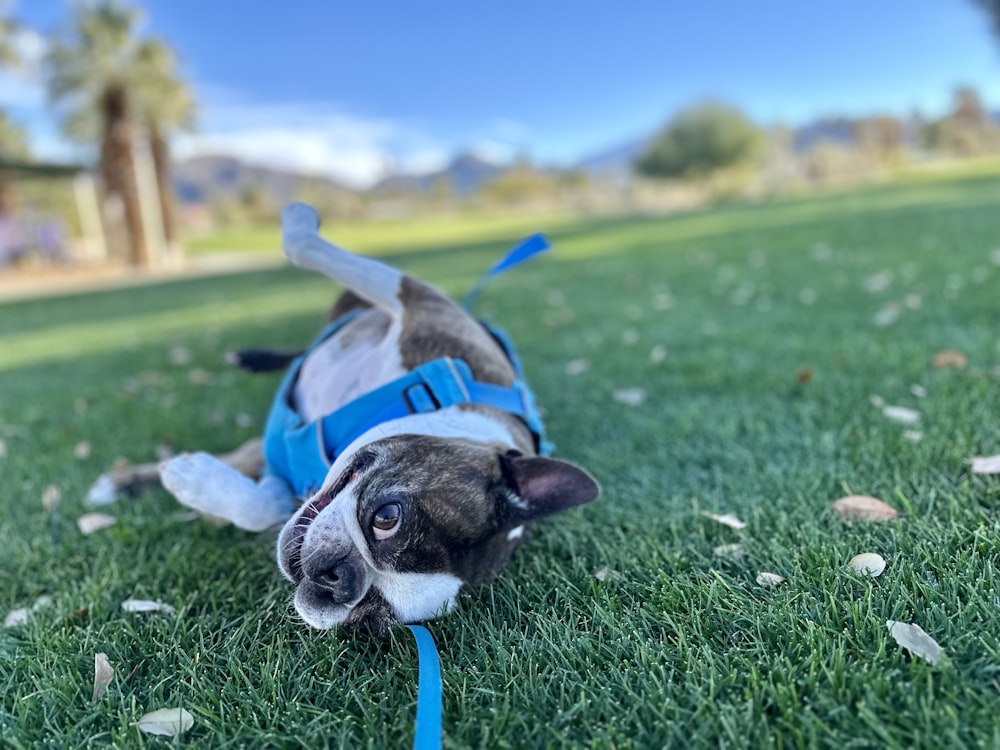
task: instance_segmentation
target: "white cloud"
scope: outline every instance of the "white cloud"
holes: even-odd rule
[[[176,152],[181,157],[209,154],[232,155],[254,164],[327,176],[356,187],[368,187],[392,171],[418,171],[443,164],[447,159],[447,150],[418,129],[405,122],[353,113],[327,102],[309,102],[269,104],[247,103],[227,91],[209,91],[204,103],[200,133],[178,140]]]

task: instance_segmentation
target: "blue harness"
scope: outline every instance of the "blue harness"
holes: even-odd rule
[[[476,381],[466,361],[448,357],[432,360],[397,379],[355,399],[322,418],[306,423],[293,407],[293,390],[305,358],[317,347],[363,311],[355,310],[344,315],[327,325],[305,353],[294,361],[285,376],[270,410],[264,435],[264,450],[268,473],[283,477],[299,497],[308,497],[320,487],[335,459],[357,438],[379,424],[413,414],[430,412],[460,404],[470,404],[490,406],[519,417],[532,433],[537,451],[543,455],[551,454],[552,446],[545,438],[544,427],[536,406],[534,395],[524,379],[521,364],[509,339],[501,330],[483,323],[484,327],[502,347],[515,370],[516,380],[508,387]]]
[[[327,325],[305,353],[294,361],[287,372],[271,407],[264,434],[264,452],[268,473],[283,478],[299,498],[307,498],[321,486],[333,462],[352,442],[370,429],[385,422],[413,414],[430,412],[461,404],[491,406],[520,418],[532,434],[539,455],[550,455],[554,446],[546,440],[544,427],[515,349],[504,331],[480,322],[502,348],[515,371],[515,381],[508,387],[476,381],[467,363],[460,359],[445,357],[424,364],[403,376],[355,399],[320,419],[305,423],[293,406],[294,387],[305,359],[317,347],[363,311],[355,309]],[[490,279],[550,248],[545,235],[535,234],[514,247],[483,276],[466,299],[464,307],[468,310]]]

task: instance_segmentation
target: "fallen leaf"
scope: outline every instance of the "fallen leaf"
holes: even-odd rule
[[[88,458],[91,454],[92,447],[90,441],[80,441],[74,448],[74,454],[77,459],[84,460]]]
[[[865,289],[870,293],[878,293],[884,290],[890,286],[894,278],[893,272],[887,268],[866,278],[864,284]]]
[[[212,373],[200,368],[195,368],[188,371],[188,381],[194,385],[206,385],[212,380]]]
[[[732,514],[717,515],[706,511],[702,511],[702,515],[724,525],[737,530],[742,529],[746,527],[746,523],[742,521]]]
[[[970,459],[972,473],[977,474],[996,474],[1000,473],[1000,455],[985,457],[974,457]]]
[[[628,388],[614,389],[612,396],[615,401],[628,406],[637,407],[644,403],[646,396],[646,391],[638,387],[632,387]]]
[[[852,558],[847,565],[858,574],[868,576],[872,578],[878,577],[885,570],[886,562],[883,557],[875,553],[861,553]]]
[[[570,376],[576,376],[586,372],[590,366],[589,360],[581,358],[576,358],[567,362],[565,366],[565,373]]]
[[[192,362],[192,355],[189,349],[183,346],[178,346],[171,347],[168,357],[170,364],[177,366],[186,366]]]
[[[932,367],[940,369],[948,368],[959,369],[964,369],[968,363],[968,358],[964,353],[958,350],[943,350],[936,353],[932,359]]]
[[[106,653],[100,652],[95,654],[95,668],[94,683],[92,697],[92,702],[96,702],[103,696],[111,682],[115,673],[108,660]]]
[[[121,605],[122,609],[128,612],[142,613],[145,612],[162,612],[166,614],[171,614],[175,612],[175,608],[171,606],[158,601],[134,599],[122,601]]]
[[[164,708],[146,714],[133,724],[145,733],[163,736],[175,736],[188,730],[193,726],[194,718],[189,712],[182,708]]]
[[[888,327],[897,321],[901,312],[899,307],[893,303],[880,309],[873,318],[873,323],[878,327]]]
[[[18,626],[26,622],[31,610],[25,607],[24,607],[11,610],[6,616],[4,620],[4,627],[9,628]]]
[[[913,395],[918,398],[926,398],[928,394],[927,389],[921,385],[917,384],[912,384],[910,390]]]
[[[51,597],[47,595],[43,595],[38,597],[34,603],[30,608],[26,607],[18,608],[11,611],[7,614],[4,620],[4,627],[8,628],[23,624],[27,621],[30,614],[37,611],[42,608],[51,605],[52,601]]]
[[[936,664],[940,659],[943,653],[942,647],[917,624],[913,624],[887,620],[886,625],[889,630],[890,634],[897,644],[908,650],[911,654],[922,658],[932,665]]]
[[[831,505],[831,509],[840,517],[844,519],[854,519],[868,521],[884,521],[896,518],[899,514],[897,510],[879,499],[868,496],[847,496],[837,500]]]
[[[593,576],[599,581],[605,581],[609,573],[609,568],[605,567],[597,571]]]
[[[739,559],[746,553],[742,544],[735,543],[733,544],[726,544],[717,546],[713,548],[713,553],[715,556],[732,559]]]
[[[776,587],[787,580],[786,578],[778,574],[767,572],[760,572],[756,577],[757,584],[770,587]]]
[[[43,507],[46,511],[52,512],[59,506],[61,499],[61,491],[59,487],[54,485],[49,485],[42,494],[41,503]]]
[[[87,535],[93,534],[97,531],[113,526],[117,523],[117,519],[113,516],[102,513],[88,513],[81,516],[77,519],[77,524],[79,529],[82,534]]]
[[[882,407],[882,414],[887,418],[900,424],[911,425],[920,421],[922,415],[918,411],[905,407],[890,405]]]
[[[796,377],[797,381],[800,383],[806,383],[811,381],[815,372],[810,368],[805,368],[800,370]]]

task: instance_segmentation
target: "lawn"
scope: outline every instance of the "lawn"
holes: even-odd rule
[[[552,253],[494,283],[478,309],[515,338],[561,456],[587,466],[604,485],[599,501],[543,522],[495,584],[464,596],[458,612],[430,625],[443,661],[445,747],[467,747],[999,747],[1000,729],[1000,477],[972,474],[966,459],[1000,452],[1000,170],[905,182],[810,198],[730,206],[671,217],[559,222]],[[412,737],[417,671],[416,649],[404,630],[383,641],[307,631],[293,616],[290,595],[271,558],[275,534],[254,535],[190,519],[162,489],[109,507],[118,524],[85,538],[75,526],[90,482],[116,460],[150,461],[159,448],[225,450],[259,431],[277,376],[247,376],[227,369],[221,353],[237,345],[304,345],[316,330],[334,291],[322,278],[288,269],[0,306],[0,572],[2,613],[52,597],[21,625],[0,630],[0,737],[12,747],[135,747],[160,745],[131,726],[147,710],[183,705],[196,719],[179,744],[197,747],[405,747]],[[514,233],[381,248],[378,252],[457,296],[518,236]],[[851,493],[877,496],[901,512],[898,520],[847,524],[829,510],[833,500]],[[934,666],[896,645],[885,620],[917,623],[944,648]],[[94,655],[104,651],[117,673],[105,697],[92,704]],[[875,580],[850,572],[846,562],[862,551],[882,554],[888,566]],[[119,603],[131,597],[168,602],[176,613],[127,614]],[[883,415],[879,402],[920,411],[919,423],[904,426]],[[951,349],[968,357],[963,368],[935,368],[934,353]],[[701,513],[734,514],[748,525],[735,531]],[[777,587],[757,583],[760,571],[787,578]],[[639,405],[619,403],[623,388]]]

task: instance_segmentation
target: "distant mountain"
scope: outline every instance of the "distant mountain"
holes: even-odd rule
[[[451,163],[443,169],[416,175],[394,175],[383,179],[372,188],[371,192],[377,195],[398,192],[428,192],[444,184],[452,194],[463,196],[471,194],[479,190],[485,183],[501,174],[505,168],[501,166],[470,153],[462,153],[455,157]]]
[[[594,177],[626,177],[631,174],[634,161],[647,149],[653,140],[653,136],[646,136],[604,151],[599,152],[580,161],[575,165],[575,169]]]
[[[190,204],[203,203],[216,199],[238,197],[251,187],[261,190],[270,201],[277,205],[282,205],[298,197],[304,188],[321,191],[328,194],[352,195],[358,192],[328,178],[250,165],[236,158],[225,156],[202,156],[179,162],[174,165],[172,179],[175,190],[181,202]]]

